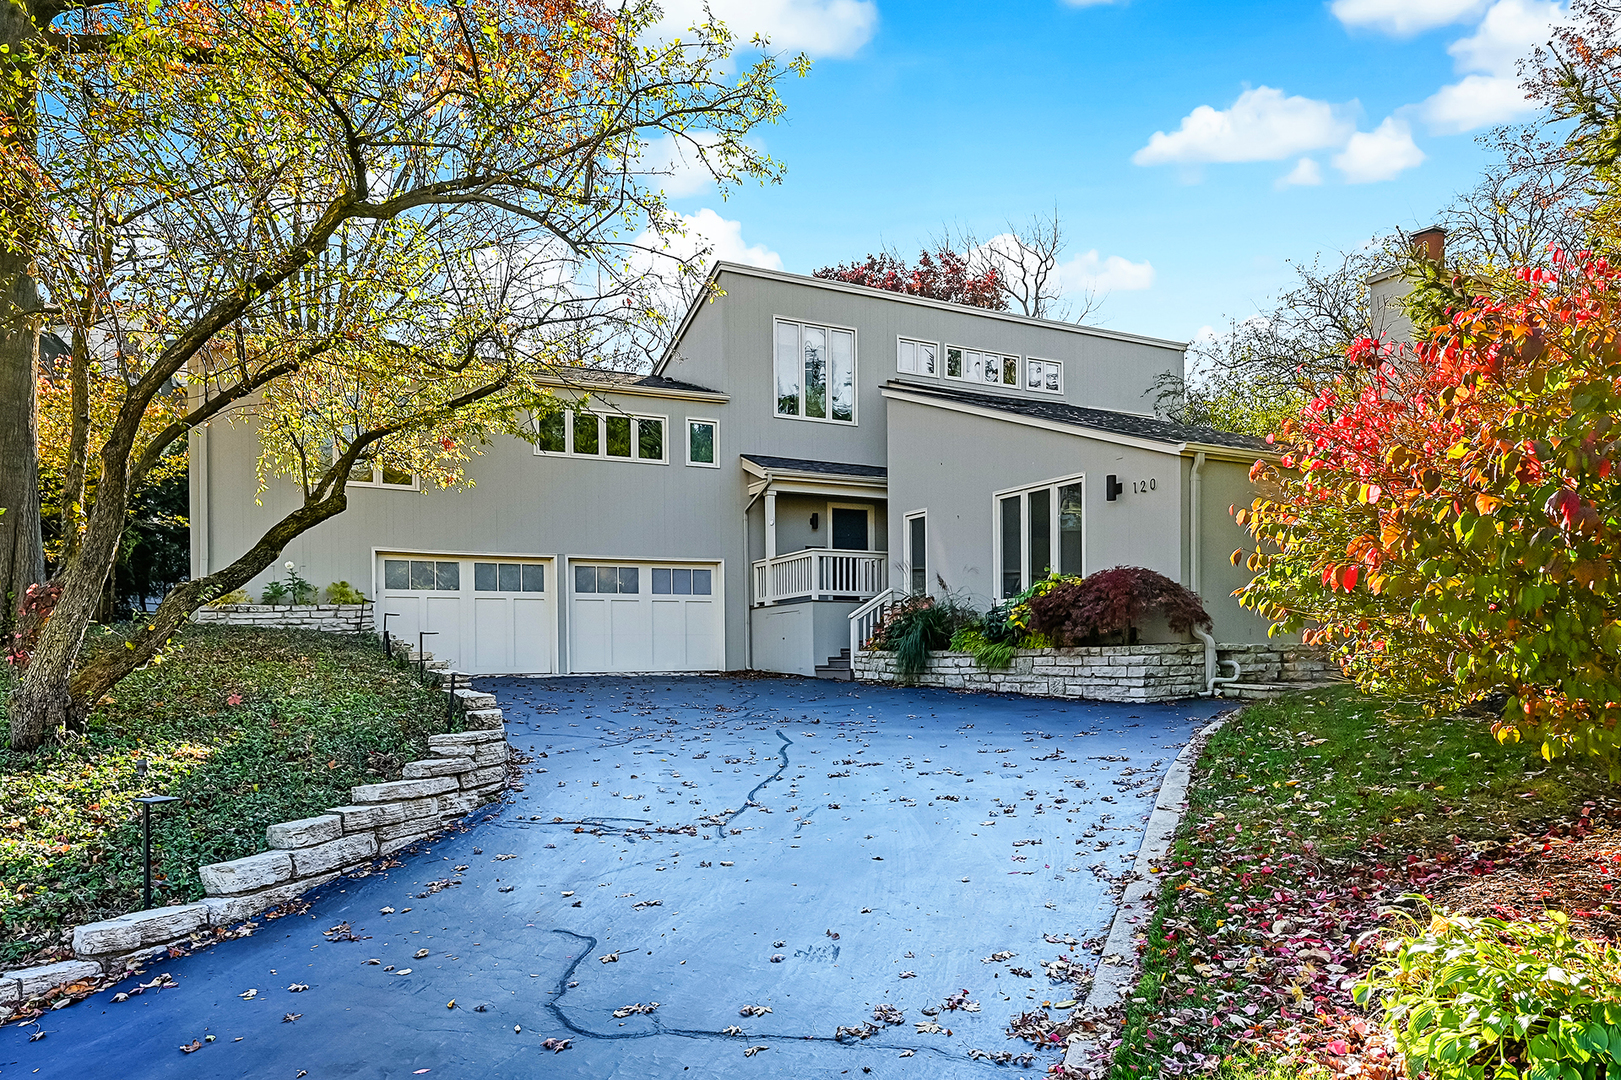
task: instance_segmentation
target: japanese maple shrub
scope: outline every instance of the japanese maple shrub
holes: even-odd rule
[[[1281,463],[1258,462],[1251,473],[1266,493],[1236,515],[1255,539],[1255,550],[1232,553],[1256,573],[1240,601],[1273,621],[1275,631],[1302,631],[1307,641],[1332,645],[1363,689],[1418,696],[1446,709],[1499,692],[1508,702],[1495,731],[1501,740],[1540,737],[1547,758],[1568,749],[1603,756],[1617,770],[1621,713],[1621,481],[1614,466],[1621,448],[1620,272],[1603,258],[1554,252],[1550,269],[1521,270],[1513,283],[1474,297],[1454,286],[1435,324],[1412,349],[1361,339],[1350,350],[1356,372],[1324,388],[1280,435]],[[1448,287],[1431,281],[1429,296]]]
[[[1029,600],[1029,630],[1045,635],[1057,646],[1130,642],[1134,631],[1149,617],[1163,616],[1173,632],[1186,633],[1196,626],[1209,628],[1213,623],[1196,593],[1163,575],[1145,568],[1120,566],[1081,578],[1065,578]]]

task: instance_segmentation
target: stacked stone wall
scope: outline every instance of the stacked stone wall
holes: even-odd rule
[[[277,605],[251,604],[227,604],[202,607],[193,615],[194,621],[207,624],[307,629],[337,632],[359,633],[373,631],[373,605],[368,602],[359,604]]]
[[[1199,696],[1207,693],[1203,644],[1158,644],[1083,648],[1018,650],[1008,669],[987,669],[965,652],[934,653],[915,685],[955,689],[1026,694],[1030,696],[1124,702],[1152,702]],[[1338,676],[1337,668],[1319,652],[1303,646],[1218,645],[1218,658],[1239,662],[1242,682],[1318,684]],[[856,679],[894,684],[898,681],[893,653],[862,650],[851,661]],[[1220,671],[1226,675],[1232,668],[1223,664]]]

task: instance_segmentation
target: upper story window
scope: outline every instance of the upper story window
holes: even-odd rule
[[[855,419],[855,332],[849,329],[777,319],[774,327],[775,416],[853,423]]]
[[[359,486],[393,488],[415,490],[418,486],[416,478],[412,473],[387,464],[369,463],[361,460],[351,470],[346,485],[350,487]]]
[[[687,462],[688,466],[709,467],[718,467],[717,445],[718,439],[718,424],[715,420],[688,418],[687,423],[688,439]]]
[[[600,415],[584,411],[556,410],[540,417],[537,422],[536,452],[544,454],[602,457],[662,464],[667,461],[666,442],[667,417],[611,413]]]
[[[897,368],[899,372],[931,376],[936,374],[937,347],[935,343],[900,338],[898,344]]]
[[[1019,385],[1019,356],[984,352],[948,345],[945,349],[946,359],[945,376],[949,378],[978,383],[1016,387]]]
[[[1062,393],[1062,363],[1058,361],[1036,359],[1032,357],[1027,359],[1026,364],[1027,369],[1026,386],[1027,390],[1051,393]]]

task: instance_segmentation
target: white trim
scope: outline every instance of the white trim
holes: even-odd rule
[[[705,306],[726,295],[718,284],[721,273],[728,273],[923,307],[978,318],[1043,328],[1088,337],[1142,344],[1185,353],[1191,342],[1177,341],[1083,325],[1029,317],[1009,312],[999,312],[830,280],[720,261],[711,269],[704,286],[695,297],[677,327],[669,345],[655,366],[653,374],[661,374],[678,354],[678,349],[691,323]]]
[[[770,396],[773,418],[839,425],[843,427],[859,427],[860,372],[858,328],[824,321],[773,314],[771,332]],[[795,325],[802,331],[807,327],[822,329],[830,335],[836,331],[848,332],[851,336],[851,419],[845,420],[830,417],[811,417],[802,414],[783,414],[778,412],[777,375],[777,326],[783,323]],[[803,361],[803,338],[798,353],[799,379],[799,403],[802,411],[805,403],[805,383]],[[832,374],[831,344],[829,340],[827,347],[826,371],[828,376],[827,407],[831,412],[832,402]]]
[[[955,345],[942,342],[940,361],[941,376],[948,381],[962,382],[971,385],[1017,390],[1022,390],[1023,362],[1020,354],[961,345]],[[995,382],[972,378],[966,374],[953,376],[949,372],[949,356],[953,348],[964,354],[973,353],[989,358],[994,357],[1001,362],[1001,374],[1005,374],[1007,360],[1013,360],[1015,380],[1012,384],[999,379]],[[966,370],[966,354],[963,364]]]
[[[913,595],[928,595],[929,548],[930,536],[927,507],[903,514],[902,545],[903,563],[907,593]],[[915,571],[911,533],[911,522],[920,519],[924,522],[924,586],[920,594],[911,592],[911,576]]]
[[[858,503],[834,501],[829,500],[826,505],[827,527],[828,531],[826,550],[849,551],[857,551],[864,550],[870,554],[879,550],[874,546],[876,538],[875,533],[876,514],[874,505],[870,503]],[[865,510],[867,517],[867,530],[868,547],[864,549],[846,549],[833,547],[833,512],[834,508],[852,510]]]
[[[598,412],[588,409],[565,408],[558,413],[564,417],[564,451],[543,450],[537,441],[533,446],[534,456],[559,457],[652,465],[670,465],[670,448],[671,428],[670,417],[666,415],[632,413],[616,409],[611,412]],[[632,455],[627,457],[606,454],[606,420],[611,416],[627,417],[632,423],[630,436]],[[658,459],[640,457],[639,422],[643,420],[659,420],[663,427],[662,450],[663,456]],[[575,421],[581,416],[594,416],[598,422],[598,452],[589,454],[574,452]],[[538,432],[538,417],[531,412],[529,424]]]
[[[1020,388],[1029,393],[1034,393],[1063,396],[1064,392],[1064,361],[1032,356],[1025,356],[1023,363],[1023,375],[1024,381]],[[1030,366],[1033,364],[1055,365],[1058,370],[1058,388],[1054,390],[1046,389],[1044,378],[1042,386],[1032,389],[1030,385]]]
[[[690,467],[711,468],[719,468],[721,459],[719,430],[720,422],[716,419],[689,416],[684,419],[685,464]],[[691,459],[691,427],[695,424],[706,424],[712,426],[713,432],[711,449],[714,460],[710,462],[699,462]]]
[[[896,334],[896,370],[898,374],[908,374],[923,378],[939,378],[943,370],[943,350],[941,342],[904,334]],[[901,346],[908,343],[919,346],[927,346],[934,350],[934,370],[929,372],[915,371],[908,371],[900,366],[900,354]]]
[[[412,478],[410,484],[403,484],[383,483],[382,478],[382,465],[374,461],[372,465],[372,480],[364,481],[351,479],[345,482],[346,489],[352,487],[401,491],[421,491],[420,478],[414,471],[410,474]]]
[[[1086,473],[1077,473],[1048,480],[1002,489],[991,494],[992,562],[994,578],[994,601],[999,603],[1008,598],[1003,591],[1003,571],[1002,503],[1004,499],[1017,497],[1020,517],[1020,550],[1019,555],[1020,591],[1032,585],[1028,544],[1030,528],[1028,493],[1045,490],[1051,493],[1049,508],[1049,557],[1053,560],[1049,567],[1056,566],[1062,573],[1062,553],[1058,491],[1062,488],[1079,484],[1082,489],[1081,564],[1078,573],[1084,575],[1087,567],[1089,514],[1085,511]]]

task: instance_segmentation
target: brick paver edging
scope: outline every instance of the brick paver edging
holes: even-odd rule
[[[507,786],[508,751],[502,714],[493,696],[465,688],[468,677],[442,670],[437,677],[465,715],[468,731],[428,736],[430,757],[404,764],[400,780],[351,787],[349,805],[332,807],[319,816],[267,826],[267,851],[198,868],[207,895],[200,902],[139,911],[71,929],[73,958],[42,966],[0,973],[0,1022],[35,999],[50,997],[63,988],[120,978],[155,954],[210,928],[227,926],[295,898],[350,871],[428,837],[496,799]]]
[[[1174,760],[1163,781],[1127,885],[1109,932],[1088,997],[1080,1007],[1081,1014],[1100,1018],[1121,1004],[1136,982],[1140,966],[1136,937],[1147,927],[1155,908],[1160,874],[1155,871],[1169,855],[1187,808],[1187,795],[1194,768],[1208,740],[1231,718],[1231,714],[1217,719],[1195,734]],[[1072,1037],[1064,1059],[1065,1076],[1081,1077],[1097,1044],[1112,1035],[1109,1028],[1100,1026],[1097,1031]]]

